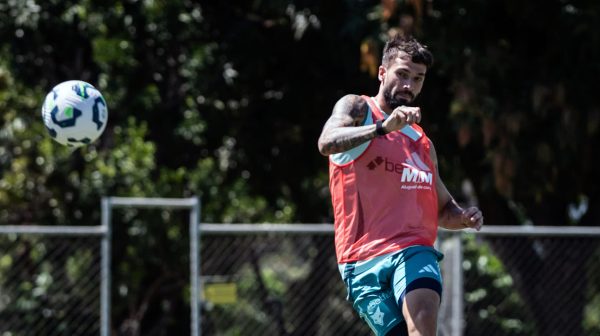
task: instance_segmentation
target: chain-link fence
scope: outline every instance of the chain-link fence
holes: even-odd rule
[[[4,226],[0,233],[0,335],[5,336],[56,335],[99,335],[101,328],[101,231],[92,228],[78,232],[76,228],[41,227],[21,226]]]
[[[438,335],[595,336],[600,334],[600,228],[548,227],[488,227],[478,233],[442,232],[437,246],[445,255],[442,265],[444,287]],[[332,225],[254,225],[190,224],[190,235],[195,236],[200,229],[200,251],[189,247],[190,261],[194,265],[200,255],[200,272],[191,264],[190,274],[200,274],[202,303],[197,315],[190,309],[191,315],[201,317],[198,330],[192,322],[189,333],[207,335],[372,335],[345,299],[346,291],[337,269],[333,245]],[[110,275],[107,259],[110,216],[105,216],[103,225],[84,232],[76,228],[26,227],[0,227],[0,336],[36,335],[108,335],[110,318],[103,315],[109,312],[107,292]],[[192,210],[189,221],[194,224],[198,212]],[[198,278],[191,276],[190,293]],[[180,317],[188,326],[190,318]]]
[[[464,335],[567,336],[600,335],[600,228],[552,227],[524,227],[517,231],[490,227],[479,235],[463,235],[464,315]]]
[[[368,327],[357,319],[350,304],[345,301],[346,292],[337,269],[333,245],[333,236],[330,232],[322,233],[308,232],[302,233],[253,230],[243,234],[239,233],[208,232],[204,226],[201,237],[201,271],[203,282],[204,296],[201,322],[203,335],[369,335]]]
[[[600,233],[571,235],[558,233],[563,228],[555,228],[551,234],[513,227],[502,235],[462,233],[443,233],[437,246],[446,254],[443,264],[445,283],[438,335],[559,335],[563,336],[600,335]],[[201,226],[201,272],[203,281],[202,335],[371,335],[370,331],[345,300],[346,292],[337,269],[331,232],[289,231],[259,226],[205,224]],[[445,244],[454,240],[460,244]]]

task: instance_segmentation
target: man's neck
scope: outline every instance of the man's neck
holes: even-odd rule
[[[386,105],[383,96],[382,96],[378,94],[377,96],[373,97],[374,100],[377,106],[380,110],[382,112],[386,114],[387,115],[391,114],[392,110]]]
[[[383,113],[384,117],[386,117],[392,113],[392,111],[388,108],[389,111],[385,110],[386,107],[387,109],[387,105],[385,105],[385,100],[384,100],[378,96],[374,96],[376,97],[373,97],[373,101],[381,113]]]

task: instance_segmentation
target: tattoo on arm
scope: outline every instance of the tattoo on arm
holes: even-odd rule
[[[331,116],[325,125],[319,139],[319,150],[324,155],[328,155],[343,152],[353,148],[377,136],[375,132],[375,124],[371,125],[361,126],[367,114],[368,106],[362,97],[354,95],[347,95],[338,101],[334,108]]]

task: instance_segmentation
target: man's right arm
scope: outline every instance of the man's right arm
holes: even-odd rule
[[[321,154],[326,156],[347,151],[377,136],[375,124],[361,126],[363,123],[368,111],[368,105],[364,99],[357,95],[346,95],[339,100],[334,107],[332,114],[324,126],[318,141],[318,147]]]

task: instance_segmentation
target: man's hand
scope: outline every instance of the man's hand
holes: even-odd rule
[[[390,132],[402,129],[404,127],[411,124],[420,122],[421,118],[421,112],[419,107],[399,106],[393,110],[393,111],[383,123],[382,125],[385,131],[389,133]]]
[[[483,223],[484,218],[481,211],[476,207],[470,207],[463,210],[461,216],[461,222],[464,227],[473,228],[477,230],[477,231],[481,230]]]

